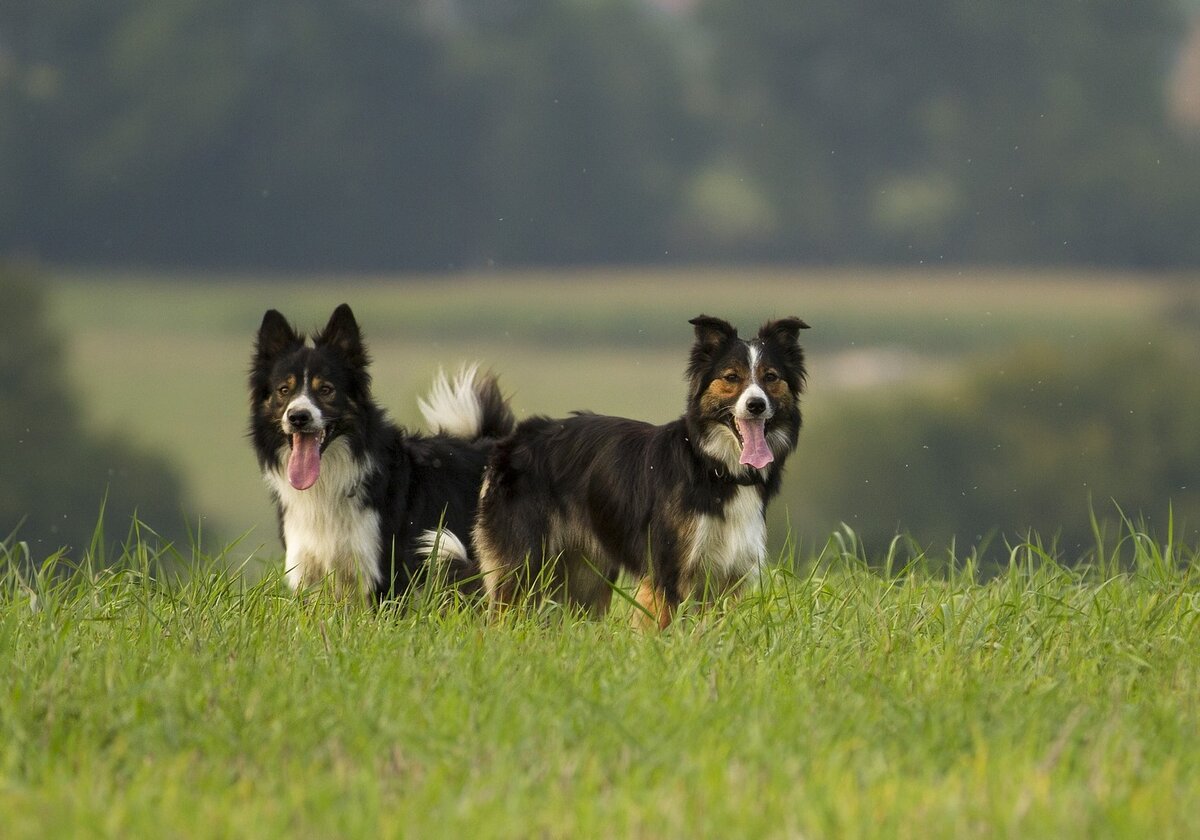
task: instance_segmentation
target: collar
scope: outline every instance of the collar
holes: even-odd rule
[[[711,471],[718,482],[734,484],[740,486],[765,486],[766,480],[760,470],[752,470],[749,475],[743,476],[734,476],[720,468],[715,468]]]

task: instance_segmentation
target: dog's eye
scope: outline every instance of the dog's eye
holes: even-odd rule
[[[320,396],[324,397],[328,397],[332,395],[334,391],[334,387],[328,384],[324,384],[319,387],[318,392]]]
[[[740,375],[733,371],[727,373],[722,377],[724,381],[729,382],[727,383],[735,384],[741,381]]]
[[[286,397],[290,392],[290,388],[287,384],[277,387],[277,394],[282,397]]]
[[[779,380],[780,378],[778,373],[772,370],[766,372],[763,378],[765,383],[773,383]]]

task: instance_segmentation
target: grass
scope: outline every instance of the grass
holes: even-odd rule
[[[59,579],[15,570],[21,547],[7,547],[0,594],[0,800],[6,837],[79,836],[897,837],[1026,836],[1085,837],[1197,836],[1200,819],[1200,604],[1194,547],[1156,540],[1132,527],[1080,569],[1062,567],[1034,542],[1013,547],[1008,567],[985,581],[968,561],[868,562],[850,533],[842,533],[792,571],[786,561],[759,590],[717,615],[688,615],[661,636],[638,636],[618,616],[587,623],[551,611],[490,622],[469,605],[440,603],[435,593],[401,608],[355,609],[289,595],[275,572],[253,585],[200,556],[196,573],[172,584],[154,578],[154,553],[135,537],[117,569]]]
[[[1141,275],[930,269],[899,271],[732,269],[480,273],[431,277],[316,277],[226,276],[56,270],[51,281],[53,317],[67,339],[71,380],[83,397],[87,423],[167,454],[179,466],[193,503],[185,518],[231,537],[249,532],[242,551],[270,556],[278,547],[274,517],[244,434],[247,421],[245,378],[252,338],[266,308],[279,308],[306,330],[321,325],[337,302],[352,303],[373,350],[376,398],[402,423],[419,428],[416,400],[438,369],[480,359],[499,373],[520,417],[585,408],[663,423],[679,414],[684,400],[682,370],[691,336],[686,320],[701,311],[728,317],[745,329],[776,315],[799,314],[814,326],[805,336],[811,377],[805,408],[807,429],[818,432],[831,406],[860,370],[863,359],[847,352],[884,346],[910,348],[920,370],[944,371],[966,352],[995,349],[1035,336],[1066,343],[1125,332],[1160,332],[1164,315],[1196,297],[1187,281]],[[822,480],[803,474],[804,438],[785,484],[780,511]]]
[[[378,397],[404,423],[415,423],[414,399],[439,366],[480,358],[500,371],[520,414],[587,407],[662,421],[679,410],[687,318],[703,310],[752,324],[771,314],[799,313],[813,324],[806,423],[816,427],[841,386],[826,373],[845,350],[893,343],[943,358],[1041,335],[1063,343],[1113,331],[1151,331],[1161,314],[1192,291],[1125,275],[1040,277],[1007,274],[712,271],[407,278],[342,278],[294,283],[278,278],[60,276],[54,282],[55,317],[68,336],[72,377],[86,398],[89,420],[174,456],[183,468],[198,507],[247,539],[215,555],[196,549],[179,579],[159,571],[164,559],[134,530],[112,569],[60,577],[35,571],[22,545],[0,545],[0,804],[4,837],[82,836],[907,837],[1167,837],[1200,835],[1200,594],[1196,547],[1134,527],[1100,542],[1088,566],[1068,568],[1035,540],[1012,547],[1007,566],[982,572],[969,557],[867,557],[850,531],[785,555],[762,589],[716,615],[687,615],[662,636],[640,636],[627,629],[624,603],[605,621],[582,622],[550,610],[489,622],[475,607],[428,598],[376,611],[293,597],[282,583],[272,520],[244,433],[244,367],[262,310],[276,306],[306,327],[318,325],[341,299],[354,304],[374,350]],[[806,475],[804,438],[789,477],[816,493],[822,477]],[[266,575],[237,575],[248,554]]]

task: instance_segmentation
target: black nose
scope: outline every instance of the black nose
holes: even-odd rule
[[[767,406],[765,399],[758,397],[753,397],[747,400],[746,407],[747,411],[756,416],[761,414],[766,410]]]
[[[295,427],[304,427],[308,425],[312,422],[312,413],[306,409],[295,409],[287,413],[287,418],[290,424]]]

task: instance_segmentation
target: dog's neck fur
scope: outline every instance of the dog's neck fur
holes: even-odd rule
[[[683,558],[683,580],[691,591],[680,594],[701,596],[706,586],[714,586],[720,591],[741,580],[753,580],[757,578],[766,558],[766,530],[763,494],[759,487],[739,486],[723,505],[719,513],[697,515],[694,522],[691,543]]]
[[[354,458],[348,438],[340,437],[330,443],[323,454],[320,478],[310,489],[302,491],[294,489],[287,480],[284,466],[288,455],[286,444],[280,451],[276,464],[264,469],[264,477],[280,508],[282,533],[286,551],[286,572],[289,585],[294,590],[330,579],[340,594],[369,597],[382,583],[379,513],[366,503],[364,483],[378,469],[370,458]]]

